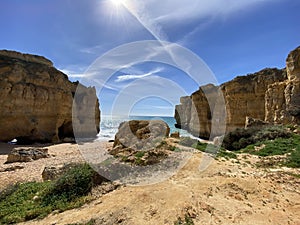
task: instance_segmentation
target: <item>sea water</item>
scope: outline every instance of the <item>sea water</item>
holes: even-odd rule
[[[162,120],[166,122],[170,128],[170,133],[177,131],[179,132],[181,136],[193,136],[186,131],[175,127],[176,121],[174,117],[169,117],[161,116],[163,117],[155,116],[131,116],[127,117],[121,116],[101,116],[100,131],[98,135],[98,140],[113,140],[120,124],[121,123],[125,121],[132,120]]]

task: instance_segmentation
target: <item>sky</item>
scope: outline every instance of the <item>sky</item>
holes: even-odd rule
[[[300,45],[300,0],[177,0],[66,0],[1,0],[0,5],[0,48],[45,56],[53,62],[55,67],[67,74],[72,82],[78,80],[84,84],[95,86],[100,100],[100,108],[103,115],[143,115],[172,116],[181,96],[190,95],[202,85],[209,83],[220,84],[230,80],[237,76],[256,72],[267,67],[285,68],[285,60],[289,52]]]

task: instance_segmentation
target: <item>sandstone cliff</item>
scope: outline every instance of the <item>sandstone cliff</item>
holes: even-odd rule
[[[182,97],[180,101],[180,105],[177,105],[175,111],[176,126],[189,131],[193,134],[202,138],[209,139],[222,134],[223,130],[212,130],[212,122],[217,123],[222,120],[223,116],[215,114],[221,111],[220,106],[216,101],[220,101],[220,98],[224,98],[224,109],[226,112],[226,119],[224,119],[227,132],[245,126],[246,117],[250,117],[266,121],[272,123],[282,123],[284,124],[295,123],[299,124],[300,120],[300,46],[290,53],[286,61],[287,67],[284,69],[265,69],[259,72],[245,76],[240,76],[219,86],[209,85],[201,86],[198,91],[194,92],[191,96]],[[220,91],[222,93],[223,97],[220,97]]]
[[[20,142],[31,142],[35,141],[44,142],[58,142],[69,139],[74,137],[72,122],[72,108],[74,96],[78,87],[82,96],[81,101],[77,98],[77,105],[81,105],[82,108],[94,107],[94,110],[90,110],[93,115],[86,115],[86,120],[81,119],[79,123],[82,128],[82,132],[88,133],[88,135],[96,135],[99,130],[100,114],[98,101],[95,88],[88,88],[78,84],[78,82],[73,83],[69,81],[67,76],[53,67],[53,63],[44,57],[18,53],[18,52],[2,50],[0,53],[0,111],[0,141],[9,141],[15,138]],[[85,100],[90,98],[90,102]]]

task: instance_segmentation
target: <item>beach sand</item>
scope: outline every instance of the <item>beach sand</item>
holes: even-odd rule
[[[43,147],[48,148],[49,158],[45,158],[29,162],[5,164],[7,159],[7,155],[13,148],[22,146],[3,143],[0,143],[0,190],[11,184],[19,182],[34,181],[42,181],[42,173],[43,169],[47,166],[52,166],[61,165],[66,163],[70,163],[85,162],[84,158],[80,151],[81,147],[76,144],[65,143],[61,144],[51,145],[32,145],[35,147]],[[104,142],[97,142],[97,145],[91,145],[95,148],[90,150],[91,159],[94,153],[96,155],[99,151],[99,146],[107,148],[112,145],[112,143]],[[25,167],[22,169],[17,169],[13,171],[4,171],[13,167]],[[24,147],[29,147],[28,145]],[[98,145],[98,150],[96,149]]]
[[[187,215],[192,218],[195,224],[262,224],[266,225],[285,224],[300,225],[300,198],[299,179],[289,175],[289,172],[300,174],[299,169],[292,170],[284,168],[278,169],[259,168],[254,164],[260,160],[257,156],[241,155],[238,159],[224,160],[226,159],[213,160],[205,171],[199,171],[199,166],[205,154],[198,152],[194,152],[186,165],[175,174],[162,182],[149,185],[139,186],[125,185],[109,193],[97,198],[91,202],[77,209],[69,210],[61,213],[55,212],[41,220],[28,221],[22,224],[57,224],[67,224],[86,223],[92,219],[96,219],[96,224],[107,225],[113,224],[134,225],[173,224],[179,217],[183,218]],[[49,152],[53,157],[25,163],[3,164],[6,160],[6,155],[0,155],[0,170],[13,165],[22,165],[24,169],[7,172],[0,172],[1,186],[5,186],[12,182],[31,181],[42,181],[41,174],[45,166],[59,165],[68,162],[83,162],[85,158],[81,155],[78,144],[59,144],[49,146]],[[91,145],[87,155],[92,158],[100,153]],[[111,147],[112,143],[105,142],[102,146]],[[2,152],[8,151],[11,146],[3,147]]]

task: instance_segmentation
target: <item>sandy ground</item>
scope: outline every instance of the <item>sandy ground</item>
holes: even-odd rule
[[[289,224],[300,225],[300,196],[299,179],[287,174],[291,172],[300,174],[300,170],[257,168],[254,164],[261,159],[248,155],[240,156],[238,162],[234,160],[213,160],[207,169],[199,172],[199,166],[203,157],[203,153],[194,153],[186,165],[173,176],[162,182],[145,186],[125,186],[113,191],[78,209],[71,210],[61,213],[52,214],[42,220],[29,221],[23,224],[66,224],[83,223],[95,218],[98,224],[126,224],[135,225],[147,224],[151,225],[172,224],[180,217],[184,218],[186,214],[193,218],[194,224],[268,224],[276,225]],[[1,185],[5,185],[12,181],[31,180],[41,180],[41,173],[44,166],[73,161],[84,161],[76,145],[62,144],[49,147],[49,153],[56,156],[47,159],[43,159],[28,163],[23,163],[24,169],[0,173]],[[0,155],[0,169],[12,165],[4,165],[6,155]]]

